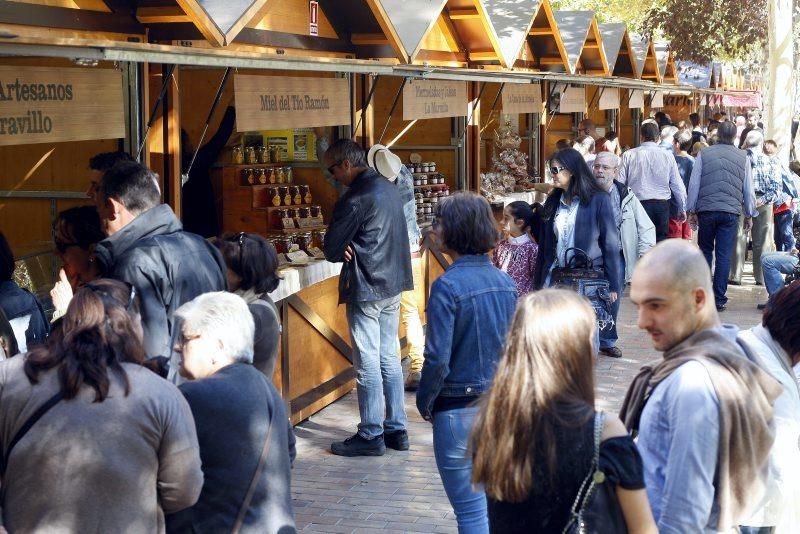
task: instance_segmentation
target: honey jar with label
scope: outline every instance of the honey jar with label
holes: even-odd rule
[[[269,155],[267,149],[263,146],[258,146],[256,149],[257,158],[258,162],[262,164],[269,163]]]
[[[299,218],[309,218],[310,216],[310,208],[308,207],[300,207],[299,209],[298,207]]]
[[[251,185],[255,183],[255,180],[252,168],[246,168],[242,170],[242,175],[244,183],[251,184]]]
[[[290,194],[295,205],[299,205],[303,203],[302,197],[300,193],[300,187],[292,185],[293,186],[289,186]]]
[[[251,146],[245,149],[245,162],[248,164],[254,164],[258,163],[255,148]]]
[[[266,184],[268,180],[264,168],[260,168],[256,169],[256,176],[258,183],[262,184]]]
[[[234,146],[232,150],[231,161],[233,164],[238,165],[244,164],[244,155],[241,146]]]
[[[270,202],[273,206],[277,207],[281,206],[282,202],[282,197],[279,192],[279,188],[268,188],[268,198]]]
[[[290,183],[289,184],[293,183],[293,171],[291,167],[285,167],[284,173],[285,175],[286,183]]]
[[[277,170],[277,183],[281,184],[286,183],[286,178],[285,174],[284,169],[283,167],[278,167]]]
[[[289,194],[289,189],[285,186],[280,186],[276,189],[278,190],[282,205],[291,206],[291,198]]]
[[[311,233],[301,233],[296,235],[296,243],[301,250],[306,251],[312,246],[312,241],[313,241]]]
[[[300,185],[300,192],[304,204],[311,204],[312,200],[312,196],[310,191],[310,187],[307,185]]]
[[[277,178],[274,167],[270,169],[268,169],[269,177],[268,179],[269,183],[274,184],[277,182]]]

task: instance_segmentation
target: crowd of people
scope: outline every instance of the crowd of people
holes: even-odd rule
[[[592,121],[582,121],[574,144],[566,141],[546,160],[553,187],[544,204],[509,203],[498,221],[485,197],[460,192],[437,202],[431,234],[435,247],[453,261],[430,288],[423,332],[415,289],[420,283],[420,230],[416,222],[412,179],[399,157],[380,144],[366,151],[354,141],[318,139],[318,158],[339,194],[322,248],[327,260],[342,263],[338,299],[346,308],[352,342],[360,422],[353,436],[331,444],[331,453],[342,456],[376,456],[410,447],[404,389],[416,392],[416,409],[432,426],[434,457],[461,533],[561,532],[597,521],[636,533],[729,531],[735,527],[745,533],[792,532],[800,522],[800,391],[793,367],[800,362],[800,284],[784,285],[780,273],[797,267],[791,224],[797,187],[757,125],[719,120],[702,129],[696,116],[676,126],[664,115],[643,122],[639,147],[622,152],[613,133],[598,140]],[[156,173],[120,152],[93,157],[88,195],[94,204],[60,212],[53,226],[55,248],[64,266],[51,293],[55,312],[48,318],[36,298],[13,282],[14,254],[0,233],[0,343],[5,359],[0,364],[0,531],[115,531],[121,526],[156,532],[294,532],[290,479],[296,443],[283,400],[272,383],[281,333],[280,313],[269,295],[280,283],[277,253],[263,236],[242,232],[206,239],[186,231],[162,197]],[[663,358],[642,370],[630,386],[619,417],[596,411],[594,369],[599,357],[621,357],[616,320],[627,285],[639,323]],[[752,235],[756,282],[766,283],[769,295],[761,325],[746,331],[721,322],[728,282],[740,283],[748,232]],[[401,360],[397,329],[402,321],[408,334],[409,356]]]

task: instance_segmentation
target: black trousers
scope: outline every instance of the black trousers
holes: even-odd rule
[[[670,210],[670,200],[643,200],[641,203],[645,211],[655,226],[656,238],[656,242],[660,242],[668,237]]]

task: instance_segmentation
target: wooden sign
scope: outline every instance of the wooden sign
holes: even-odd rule
[[[503,87],[502,94],[502,108],[504,114],[542,113],[542,101],[541,88],[539,84],[507,84]]]
[[[559,112],[562,113],[582,113],[586,111],[586,106],[585,89],[582,85],[581,87],[568,87],[561,92]]]
[[[619,109],[620,105],[619,89],[615,88],[600,88],[601,94],[599,100],[599,110]]]
[[[644,90],[630,90],[630,95],[628,107],[631,109],[640,108],[644,106]]]
[[[466,116],[468,106],[466,82],[458,81],[428,80],[408,80],[403,89],[403,120],[427,119],[460,116]]]
[[[125,123],[121,71],[107,69],[0,66],[0,146],[100,139],[117,139],[125,136]]]
[[[664,102],[663,93],[660,91],[656,91],[653,95],[651,101],[650,108],[664,108]]]
[[[236,121],[236,130],[241,132],[322,126],[350,125],[349,92],[347,79],[341,78],[286,77],[242,75],[237,74],[234,79],[237,114]]]

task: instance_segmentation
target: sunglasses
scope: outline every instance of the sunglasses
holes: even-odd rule
[[[335,168],[343,163],[343,161],[338,161],[338,162],[326,168],[329,174],[334,174],[334,170]]]
[[[133,305],[136,294],[136,290],[134,286],[126,282],[123,282],[130,287],[130,289],[128,301],[124,309],[129,312]],[[100,296],[101,297],[107,297],[113,300],[116,300],[108,293],[103,289],[97,287],[91,283],[89,283],[84,286]]]
[[[241,269],[242,267],[243,251],[246,234],[245,232],[240,232],[238,236],[239,254],[239,268]]]
[[[560,172],[566,168],[564,167],[551,166],[550,168],[549,166],[549,171],[552,175],[556,175]]]

